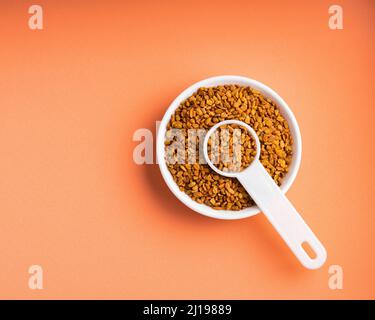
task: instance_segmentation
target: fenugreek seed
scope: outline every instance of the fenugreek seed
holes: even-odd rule
[[[196,184],[197,183],[193,181],[192,180],[188,186],[191,187],[195,186]]]
[[[268,118],[266,118],[265,121],[266,126],[271,127],[272,125],[272,120]]]
[[[285,154],[283,150],[279,149],[276,149],[275,151],[278,156],[280,157],[284,157],[284,153]]]
[[[282,166],[280,167],[285,167],[286,165],[285,160],[283,159],[278,159],[278,163]]]
[[[172,127],[174,128],[181,129],[183,126],[181,122],[180,121],[176,121],[172,123]]]

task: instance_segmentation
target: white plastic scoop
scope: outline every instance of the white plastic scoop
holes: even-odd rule
[[[256,133],[250,126],[243,122],[235,120],[227,120],[216,124],[206,134],[203,145],[204,156],[207,163],[214,171],[223,176],[237,178],[260,209],[265,215],[304,267],[311,269],[317,269],[323,265],[327,256],[326,250],[316,236],[305,222],[291,203],[281,191],[259,160],[261,149],[259,139]],[[225,172],[217,168],[212,162],[208,154],[208,143],[209,139],[220,126],[235,124],[247,129],[255,141],[257,150],[254,159],[249,166],[242,171],[238,172]],[[305,250],[309,246],[311,253]]]

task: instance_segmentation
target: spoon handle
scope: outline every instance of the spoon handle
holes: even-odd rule
[[[281,236],[292,251],[299,260],[303,266],[309,269],[316,269],[322,266],[326,260],[327,254],[325,249],[321,243],[291,203],[283,193],[268,173],[259,160],[254,160],[252,164],[242,173],[237,176],[238,179],[258,206]],[[310,250],[306,251],[306,247],[310,247]],[[308,251],[312,251],[310,255]]]

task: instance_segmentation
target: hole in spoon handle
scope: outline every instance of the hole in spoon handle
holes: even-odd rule
[[[321,243],[293,206],[270,176],[259,160],[255,160],[248,168],[238,175],[238,179],[253,199],[299,260],[307,269],[316,269],[320,267],[324,264],[327,255],[325,249]]]

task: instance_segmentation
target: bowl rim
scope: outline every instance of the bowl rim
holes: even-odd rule
[[[164,139],[167,125],[173,113],[177,109],[181,102],[188,98],[200,87],[211,87],[221,85],[226,85],[235,84],[243,86],[249,86],[261,92],[264,96],[273,100],[288,123],[293,139],[293,152],[291,164],[288,173],[284,178],[280,187],[283,193],[287,192],[296,178],[300,166],[302,151],[302,142],[300,130],[296,118],[286,102],[272,89],[266,85],[256,80],[242,76],[230,75],[223,75],[211,77],[197,82],[187,88],[175,98],[166,111],[159,125],[156,142],[156,152],[158,164],[162,175],[168,187],[176,197],[188,207],[196,212],[209,217],[218,219],[231,220],[241,219],[253,216],[260,213],[260,209],[255,205],[251,207],[237,211],[229,210],[216,210],[204,204],[200,204],[192,199],[185,193],[179,189],[167,167],[165,160],[165,154]]]

